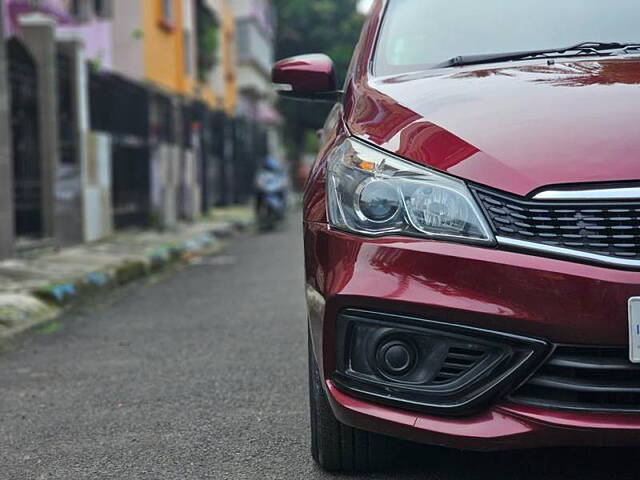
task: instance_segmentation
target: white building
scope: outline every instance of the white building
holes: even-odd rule
[[[282,157],[283,151],[278,128],[282,119],[275,109],[277,97],[272,87],[271,78],[271,71],[274,61],[274,50],[276,27],[276,21],[275,12],[271,0],[235,0],[232,2],[236,21],[237,82],[238,88],[238,95],[237,111],[238,115],[251,118],[269,126],[269,146],[271,154]]]

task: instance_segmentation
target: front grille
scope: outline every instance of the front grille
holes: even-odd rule
[[[487,348],[471,345],[464,346],[450,346],[449,351],[440,369],[432,381],[433,384],[446,384],[454,382],[472,371],[491,355]]]
[[[617,412],[640,412],[640,365],[632,364],[628,358],[628,348],[577,347],[563,346],[557,348],[552,356],[542,368],[524,385],[509,398],[516,403],[562,409]]]
[[[574,250],[585,253],[609,257],[621,260],[640,260],[640,201],[585,202],[581,201],[563,202],[547,202],[526,200],[521,197],[479,188],[473,188],[475,193],[488,217],[496,235],[511,239]]]

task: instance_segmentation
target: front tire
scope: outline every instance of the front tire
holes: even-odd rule
[[[313,458],[320,467],[326,471],[354,473],[384,470],[392,465],[395,455],[396,441],[391,438],[350,427],[339,422],[334,415],[322,385],[318,367],[309,340],[309,371],[311,423],[311,447]]]

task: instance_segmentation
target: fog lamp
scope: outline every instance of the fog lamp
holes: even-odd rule
[[[470,414],[492,398],[508,393],[519,385],[531,371],[543,361],[550,349],[549,345],[543,341],[497,332],[411,317],[349,309],[339,315],[337,326],[336,370],[331,378],[336,387],[349,394],[378,402],[415,410],[454,415]]]
[[[410,372],[415,365],[417,355],[414,347],[409,342],[401,340],[384,341],[379,347],[377,353],[377,362],[381,370],[392,376],[401,376]]]

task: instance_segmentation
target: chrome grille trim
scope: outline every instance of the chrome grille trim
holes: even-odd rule
[[[603,200],[640,200],[640,187],[632,187],[628,188],[593,189],[583,190],[549,190],[541,192],[532,197],[534,200],[557,201],[578,201],[582,200],[586,201]]]
[[[594,254],[566,248],[558,247],[537,243],[523,241],[499,236],[495,238],[500,245],[522,249],[538,251],[539,252],[581,260],[603,264],[629,268],[640,268],[640,260],[630,260],[607,256]]]

